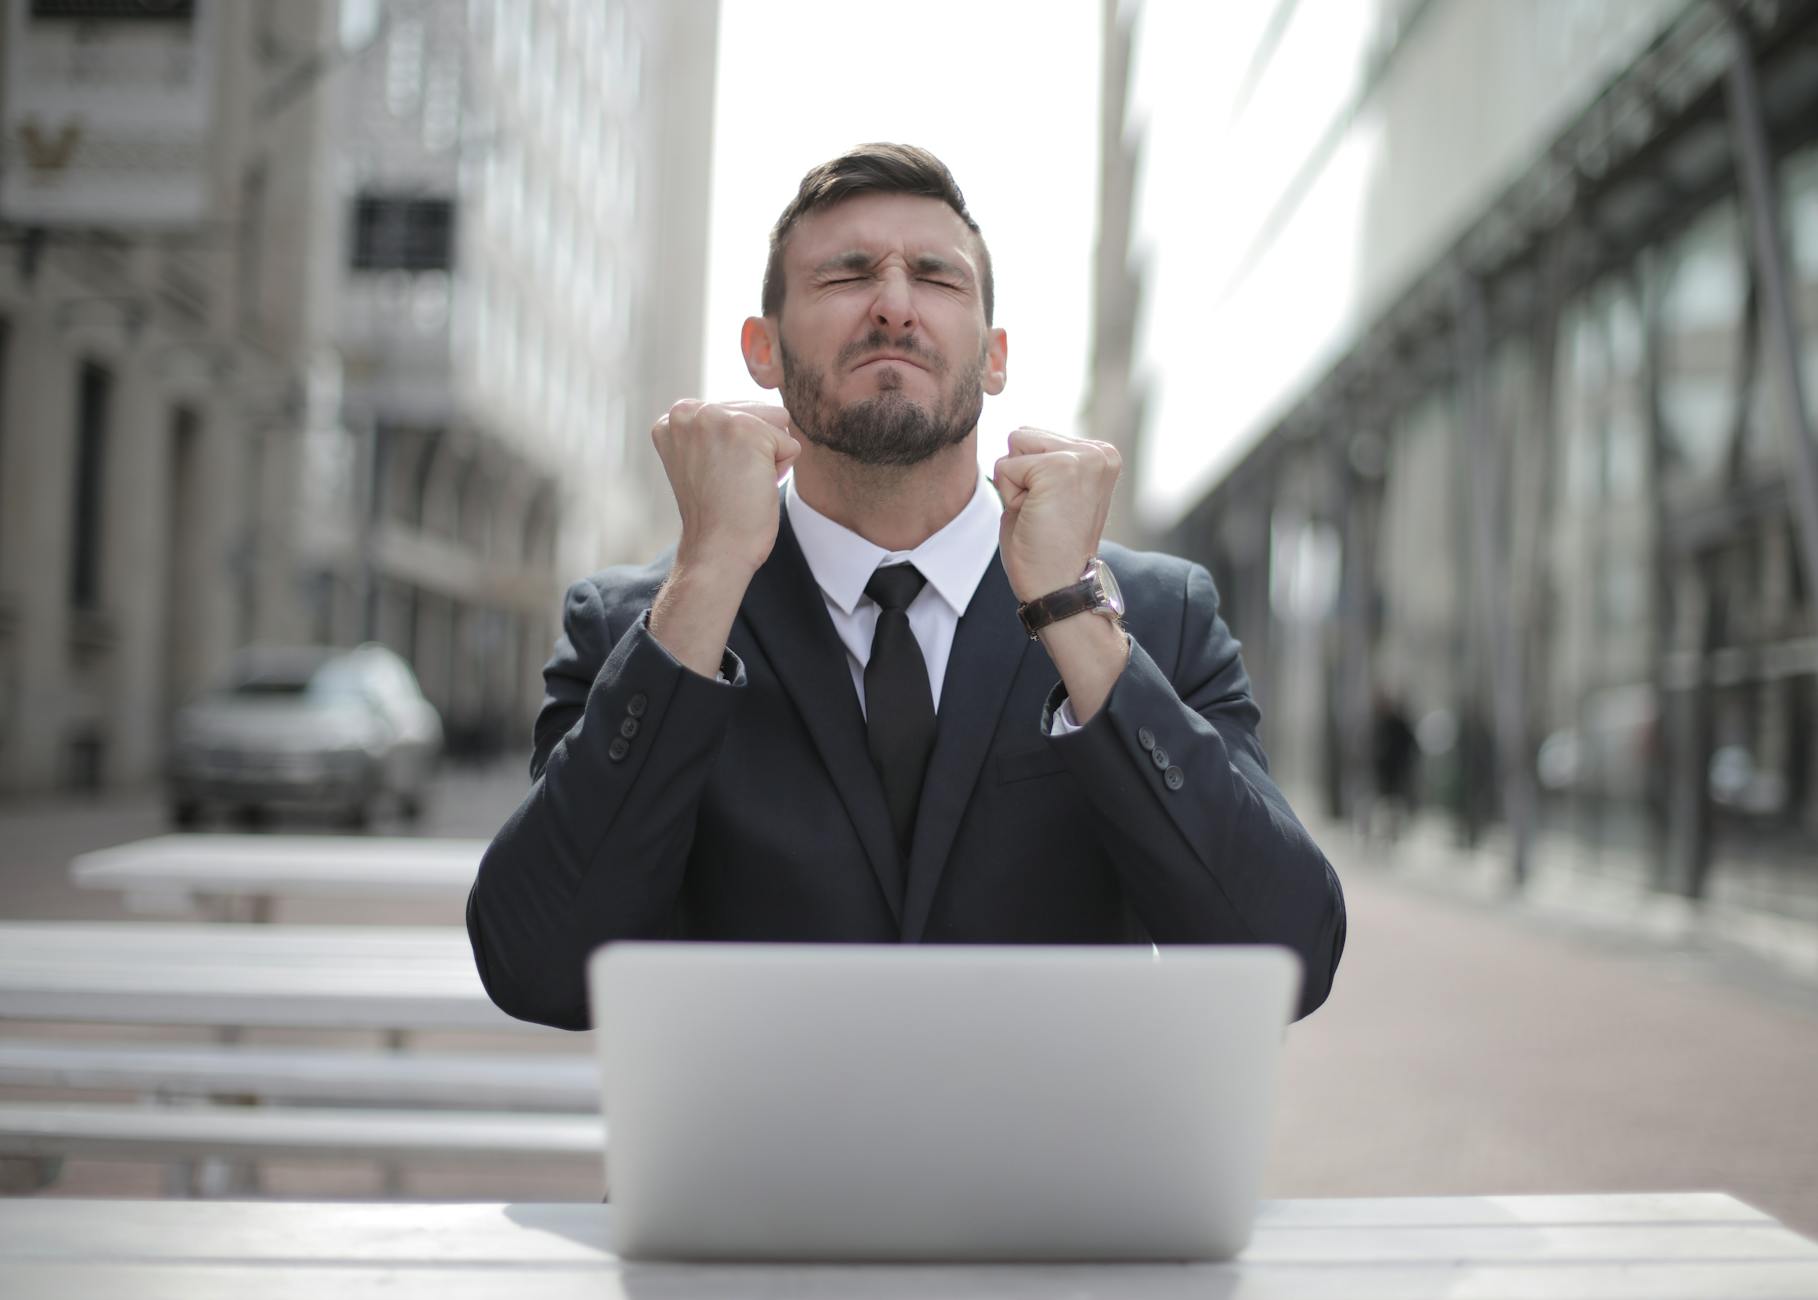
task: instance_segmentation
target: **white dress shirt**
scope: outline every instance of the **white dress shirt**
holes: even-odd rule
[[[1002,502],[981,473],[971,499],[954,519],[911,551],[887,551],[815,510],[798,495],[792,474],[785,490],[790,524],[845,649],[851,677],[863,713],[865,706],[865,674],[880,606],[863,593],[872,575],[881,565],[912,562],[927,582],[906,610],[910,627],[922,652],[937,714],[956,627],[997,551]],[[1054,719],[1052,734],[1059,735],[1075,729],[1069,700]]]

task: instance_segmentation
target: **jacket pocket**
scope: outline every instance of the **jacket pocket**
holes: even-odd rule
[[[1065,760],[1046,743],[1010,751],[998,755],[994,763],[998,783],[1010,783],[1065,772],[1067,768]]]

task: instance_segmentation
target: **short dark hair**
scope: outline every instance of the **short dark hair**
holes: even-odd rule
[[[949,169],[932,152],[916,146],[893,143],[862,144],[810,170],[802,179],[795,196],[776,221],[769,238],[769,253],[762,288],[763,315],[778,316],[784,301],[783,249],[793,228],[804,216],[865,192],[896,193],[939,199],[947,204],[963,221],[977,242],[980,262],[982,304],[988,325],[993,319],[994,285],[990,255],[981,234]]]

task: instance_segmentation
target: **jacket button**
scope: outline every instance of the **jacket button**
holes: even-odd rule
[[[1164,774],[1164,782],[1169,790],[1174,791],[1181,789],[1185,782],[1184,772],[1179,766],[1170,766]]]
[[[1155,736],[1151,729],[1145,726],[1139,728],[1136,734],[1139,745],[1144,751],[1152,751],[1155,746]]]
[[[626,705],[626,712],[633,718],[640,718],[647,712],[647,696],[642,692],[637,692],[629,699]]]
[[[1170,764],[1170,759],[1165,749],[1157,746],[1150,753],[1151,760],[1157,769],[1167,769]]]
[[[626,717],[621,723],[619,729],[620,736],[628,740],[636,736],[639,729],[639,723],[635,717]]]
[[[621,737],[615,737],[609,746],[608,757],[613,762],[622,761],[631,748],[628,741]]]

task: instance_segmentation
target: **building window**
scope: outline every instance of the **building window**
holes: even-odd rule
[[[451,269],[453,264],[454,206],[452,199],[363,195],[356,200],[354,219],[353,268],[357,271],[427,271]]]
[[[195,0],[31,0],[30,16],[34,20],[74,20],[87,21],[140,20],[164,20],[187,21],[194,19]]]
[[[385,85],[388,108],[395,116],[405,116],[417,107],[423,92],[425,52],[425,35],[422,22],[414,19],[394,20],[388,42]]]
[[[113,376],[100,365],[84,361],[78,376],[75,496],[72,523],[71,604],[79,610],[94,610],[101,601],[101,563],[107,428]]]

